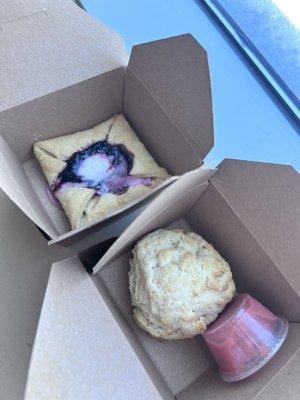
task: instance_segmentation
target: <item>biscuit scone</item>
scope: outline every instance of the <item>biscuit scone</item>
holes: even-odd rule
[[[214,321],[225,306],[235,294],[235,286],[229,265],[212,246],[200,236],[194,233],[179,229],[170,230],[159,229],[140,240],[133,249],[133,256],[130,261],[129,282],[134,319],[141,328],[157,338],[170,339],[179,339],[190,338],[204,332],[208,324]]]
[[[160,183],[169,177],[167,171],[159,166],[140,141],[122,114],[115,116],[91,129],[47,140],[39,141],[34,144],[34,153],[55,196],[60,202],[70,221],[72,229],[85,225],[96,219],[107,216],[125,205],[149,194]]]

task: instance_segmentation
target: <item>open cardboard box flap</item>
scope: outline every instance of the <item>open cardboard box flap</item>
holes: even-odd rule
[[[163,399],[193,400],[202,397],[206,399],[264,399],[270,392],[275,400],[279,398],[275,389],[277,378],[283,383],[284,371],[295,374],[299,367],[300,337],[299,310],[300,306],[297,257],[292,256],[289,260],[289,265],[283,265],[276,246],[298,253],[298,247],[292,247],[290,235],[299,235],[299,218],[297,206],[300,193],[299,176],[293,168],[286,166],[226,159],[220,165],[217,171],[201,168],[184,175],[158,195],[152,202],[123,233],[97,264],[104,245],[86,252],[79,255],[81,262],[88,267],[96,265],[97,274],[91,277],[93,283],[90,292],[97,288],[99,295],[105,302],[95,310],[91,305],[91,327],[97,319],[96,314],[103,307],[107,307],[149,375]],[[238,291],[246,290],[276,313],[286,316],[290,322],[290,332],[282,349],[260,372],[241,382],[230,384],[223,382],[217,374],[215,363],[200,337],[181,341],[160,341],[152,338],[136,326],[131,317],[132,312],[128,288],[128,262],[132,248],[138,239],[157,228],[167,226],[191,229],[201,234],[216,247],[230,264]],[[40,365],[46,361],[52,364],[53,352],[43,348],[38,330],[27,387],[32,391],[41,379]],[[105,346],[110,341],[107,336],[89,329],[88,337],[76,337],[61,318],[60,327],[65,334],[54,337],[60,347],[65,338],[75,340],[78,348],[85,349],[84,343],[91,341],[98,346]],[[75,285],[71,278],[82,265],[77,257],[54,265],[56,270],[68,263],[70,278],[70,292]],[[280,234],[287,223],[291,232],[285,237]],[[59,293],[52,288],[52,293],[48,292],[48,303],[50,297],[59,297]],[[288,389],[293,397],[298,393],[296,385]],[[101,399],[101,382],[97,381],[95,386]],[[41,319],[45,319],[49,311],[44,306]],[[267,247],[267,237],[276,242]],[[60,390],[66,390],[65,382],[60,382]],[[59,369],[55,368],[54,376],[60,376]],[[54,396],[58,389],[52,385]],[[72,382],[76,371],[72,368]],[[117,354],[118,349],[112,349],[112,354]],[[65,302],[63,293],[59,301]],[[89,366],[90,372],[94,373],[93,366]],[[141,377],[141,383],[146,377]]]
[[[171,170],[173,174],[181,174],[199,166],[213,146],[213,121],[211,91],[207,56],[206,52],[190,34],[187,34],[139,45],[133,47],[126,73],[125,90],[125,112],[139,133],[142,130],[144,143],[151,149],[158,160],[163,160],[167,169]],[[157,146],[157,138],[159,134],[160,146]],[[145,102],[145,90],[149,93]],[[179,160],[174,167],[174,158]]]
[[[31,100],[92,77],[126,65],[128,60],[123,39],[116,33],[81,9],[70,0],[22,0],[12,1],[0,0],[0,17],[1,69],[0,84],[1,90],[0,111]]]
[[[126,338],[89,277],[77,259],[73,258],[52,265],[51,270],[40,317],[30,364],[24,400],[73,399],[88,400],[121,399],[157,400],[161,398],[158,392]]]
[[[116,113],[124,113],[142,141],[159,164],[165,167],[173,176],[154,189],[153,194],[175,180],[177,176],[200,166],[204,157],[213,145],[212,109],[208,66],[206,53],[191,35],[183,35],[136,46],[133,50],[127,71],[125,67],[127,61],[122,40],[119,36],[93,19],[68,0],[43,2],[38,0],[26,3],[22,1],[20,10],[9,2],[3,9],[3,45],[8,58],[4,60],[4,76],[0,82],[8,99],[13,96],[6,82],[18,82],[17,63],[27,70],[16,90],[20,98],[3,105],[0,114],[0,156],[3,164],[0,173],[0,186],[8,195],[50,238],[50,244],[59,243],[73,247],[73,251],[77,252],[110,238],[120,236],[125,225],[129,225],[150,200],[145,197],[125,206],[111,215],[94,221],[88,225],[71,231],[66,215],[52,204],[47,196],[47,183],[33,154],[32,148],[34,141],[58,136],[90,128],[107,119]],[[13,63],[11,49],[16,49],[17,62]],[[12,80],[12,72],[17,76],[16,80]],[[124,223],[118,224],[118,218],[122,218]]]

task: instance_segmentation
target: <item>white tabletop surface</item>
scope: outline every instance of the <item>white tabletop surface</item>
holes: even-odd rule
[[[129,0],[125,2],[121,0],[103,0],[99,1],[83,1],[89,11],[123,35],[129,48],[133,44],[190,31],[209,52],[215,118],[216,147],[207,158],[208,163],[215,164],[225,157],[231,157],[293,164],[299,168],[300,143],[296,127],[279,106],[268,90],[256,76],[253,71],[224,36],[222,32],[193,0],[178,1],[172,0],[157,0],[149,1]],[[46,241],[35,227],[1,191],[0,194],[0,400],[22,400],[33,341],[51,264],[68,256],[68,250],[58,247],[48,247]]]

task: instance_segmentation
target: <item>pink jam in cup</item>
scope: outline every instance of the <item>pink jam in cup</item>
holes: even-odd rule
[[[288,322],[283,318],[279,318],[248,294],[241,294],[236,296],[223,313],[204,333],[203,337],[206,342],[219,366],[219,372],[222,379],[228,382],[233,382],[241,380],[249,376],[258,370],[263,366],[272,358],[282,345],[286,337],[288,330]]]

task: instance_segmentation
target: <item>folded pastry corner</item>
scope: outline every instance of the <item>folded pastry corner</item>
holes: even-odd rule
[[[167,171],[159,166],[138,138],[122,114],[118,114],[106,121],[90,129],[59,137],[41,141],[34,143],[34,153],[55,196],[60,202],[70,221],[72,229],[86,225],[96,219],[108,216],[127,204],[147,195],[160,183],[170,177]]]

